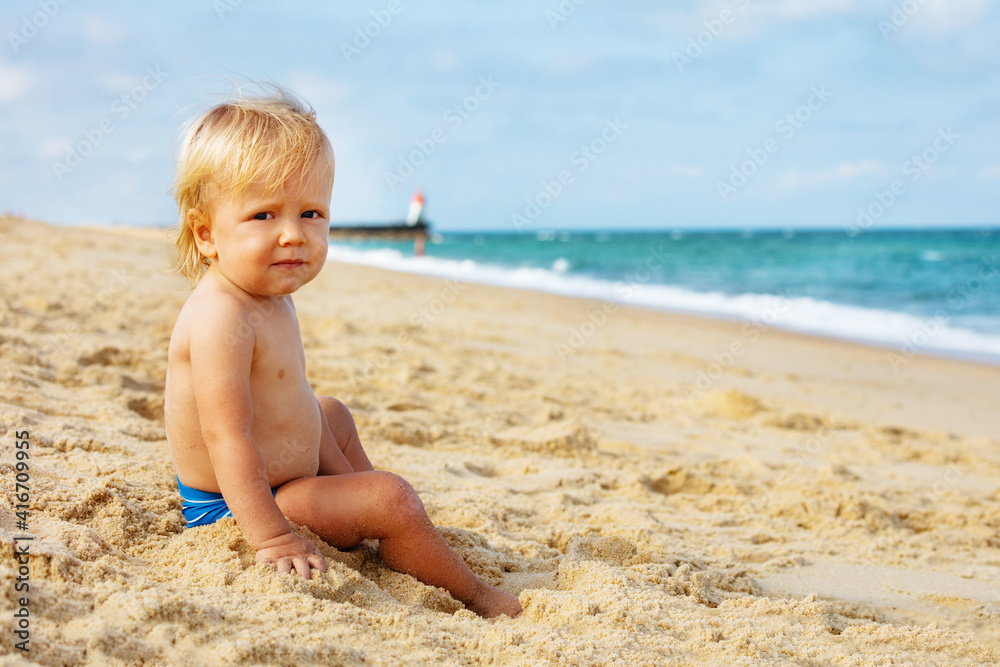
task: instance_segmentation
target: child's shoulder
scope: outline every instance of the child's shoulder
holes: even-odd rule
[[[203,279],[196,286],[183,306],[178,318],[176,328],[187,332],[189,336],[197,337],[201,334],[231,333],[237,330],[244,330],[259,322],[261,318],[254,315],[256,309],[252,303],[236,294],[220,289],[209,280]]]
[[[214,314],[224,317],[237,315],[247,310],[244,300],[237,295],[222,289],[209,276],[205,276],[195,287],[185,303],[182,310],[204,316],[210,316]]]

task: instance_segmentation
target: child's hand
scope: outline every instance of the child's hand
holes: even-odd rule
[[[257,562],[270,563],[274,564],[280,573],[290,573],[293,567],[297,573],[306,579],[310,579],[311,575],[310,567],[325,573],[327,569],[325,560],[315,543],[292,532],[262,542],[258,547],[256,558]]]

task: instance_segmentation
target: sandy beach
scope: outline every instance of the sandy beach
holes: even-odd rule
[[[0,435],[1,665],[148,665],[996,665],[1000,658],[1000,368],[932,357],[892,358],[891,351],[745,325],[331,263],[295,297],[313,388],[349,405],[375,467],[400,473],[414,485],[446,539],[480,576],[520,597],[525,613],[518,619],[481,620],[445,593],[385,568],[371,544],[342,553],[318,541],[331,566],[308,581],[260,566],[232,520],[185,531],[163,424],[163,391],[168,337],[190,288],[171,272],[174,249],[161,231],[71,228],[0,218]],[[30,442],[28,529],[18,527],[15,442]],[[14,648],[21,597],[30,611],[30,654]],[[30,591],[16,593],[19,548],[30,545]]]

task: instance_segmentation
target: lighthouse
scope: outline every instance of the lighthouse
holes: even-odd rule
[[[410,201],[406,219],[382,223],[362,223],[333,225],[329,227],[329,238],[366,238],[374,236],[381,237],[403,239],[414,238],[414,254],[418,256],[423,255],[430,224],[423,218],[424,198],[423,193],[418,189],[414,193]]]
[[[414,194],[410,201],[408,214],[406,220],[406,224],[409,226],[414,226],[421,222],[422,211],[424,203],[424,198],[422,193],[418,188]]]

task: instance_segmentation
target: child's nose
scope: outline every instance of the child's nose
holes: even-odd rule
[[[297,220],[289,220],[282,225],[281,232],[279,239],[279,244],[283,246],[294,245],[301,245],[305,243],[306,237],[301,226]]]

